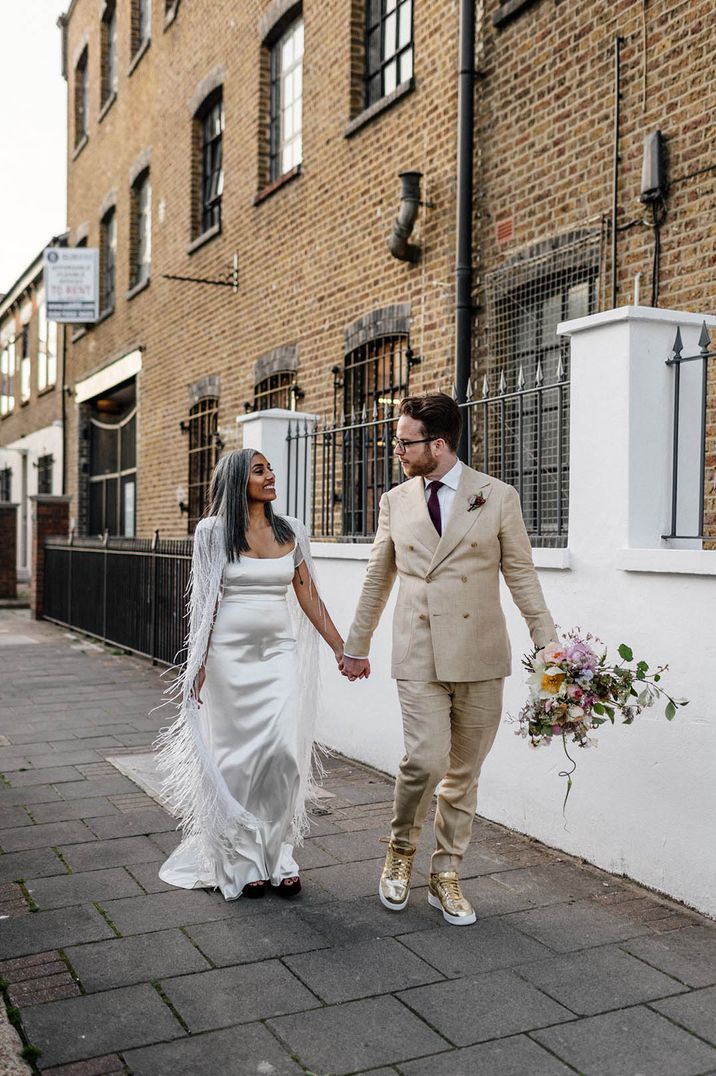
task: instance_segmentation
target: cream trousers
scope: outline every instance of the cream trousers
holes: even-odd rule
[[[397,685],[403,720],[405,751],[396,780],[391,838],[397,848],[407,851],[416,846],[436,785],[440,782],[434,828],[436,845],[432,858],[431,871],[457,870],[469,843],[477,801],[478,780],[482,764],[493,743],[501,717],[504,679],[470,682],[425,682],[398,680]]]

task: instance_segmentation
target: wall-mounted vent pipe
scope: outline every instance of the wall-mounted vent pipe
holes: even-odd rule
[[[421,255],[421,248],[408,242],[417,218],[420,205],[420,181],[423,173],[415,171],[406,171],[399,174],[401,184],[400,207],[398,217],[394,220],[392,233],[388,241],[388,245],[391,253],[397,259],[413,263],[417,263]]]

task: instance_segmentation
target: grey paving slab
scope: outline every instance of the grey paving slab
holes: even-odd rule
[[[319,845],[315,839],[304,841],[303,845],[294,849],[294,856],[299,866],[301,872],[310,869],[321,867],[335,865],[336,859],[330,855]]]
[[[644,1074],[651,1076],[695,1076],[716,1069],[716,1050],[649,1009],[637,1007],[581,1020],[577,1022],[535,1031],[531,1036],[585,1076],[622,1076]]]
[[[102,940],[116,936],[106,922],[93,907],[82,907],[56,909],[15,917],[0,921],[0,952],[7,958],[42,952],[84,942]]]
[[[27,805],[52,802],[61,802],[61,798],[55,788],[49,785],[42,785],[23,788],[0,788],[0,807],[7,807],[15,805]]]
[[[12,881],[22,878],[26,879],[56,875],[67,874],[67,869],[59,858],[50,848],[43,849],[24,851],[0,855],[0,882]]]
[[[362,1000],[271,1020],[270,1025],[307,1069],[314,1073],[344,1074],[396,1063],[438,1052],[450,1044],[392,996]]]
[[[445,924],[439,912],[434,913],[440,924],[438,929],[409,934],[401,937],[401,942],[448,977],[457,977],[510,967],[552,956],[552,952],[540,943],[514,929],[503,919],[487,919],[467,927],[456,927]]]
[[[716,986],[690,992],[682,996],[652,1002],[651,1006],[680,1025],[716,1046]]]
[[[163,832],[152,832],[151,837],[152,841],[159,851],[167,856],[177,847],[181,840],[181,834],[175,829]]]
[[[26,883],[32,897],[41,910],[69,906],[90,902],[110,900],[117,897],[141,895],[142,890],[135,880],[122,868],[101,869],[55,877],[35,879]]]
[[[524,1034],[514,1036],[450,1051],[421,1060],[401,1064],[400,1071],[406,1076],[497,1076],[569,1076],[573,1071]]]
[[[46,748],[43,754],[35,752],[26,754],[24,760],[16,759],[17,764],[0,766],[8,775],[12,783],[13,779],[13,771],[18,771],[26,765],[35,770],[48,769],[66,765],[73,766],[102,761],[102,757],[93,750],[89,749],[83,749],[81,744],[78,740],[76,750],[50,751]]]
[[[579,868],[570,863],[556,862],[546,862],[527,867],[502,871],[496,879],[499,883],[518,897],[525,898],[532,906],[540,906],[574,900],[605,896],[617,890],[624,889],[614,878],[601,872],[593,872],[586,868]]]
[[[456,1046],[465,1046],[490,1039],[498,1038],[573,1019],[573,1013],[530,984],[523,981],[510,968],[400,992],[398,997]]]
[[[658,935],[631,940],[620,947],[692,987],[702,987],[716,984],[716,926],[694,926]]]
[[[192,1032],[210,1030],[288,1013],[302,1012],[320,1005],[318,999],[278,961],[270,961],[228,968],[161,980],[163,989]]]
[[[337,799],[343,799],[349,804],[357,806],[382,803],[392,804],[394,797],[394,786],[392,782],[376,779],[364,778],[363,780],[351,782],[336,782],[331,784],[331,791]]]
[[[27,849],[57,846],[63,844],[73,844],[96,840],[95,836],[82,821],[59,821],[50,823],[34,825],[28,828],[24,826],[0,831],[0,847],[6,852],[18,851]]]
[[[386,852],[386,845],[380,843],[380,838],[390,832],[384,826],[372,828],[346,833],[320,836],[316,838],[314,842],[320,845],[332,858],[333,862],[349,863],[358,862],[362,860],[384,860]]]
[[[137,880],[140,885],[147,893],[172,892],[177,891],[175,887],[163,881],[159,878],[158,872],[164,860],[160,859],[152,862],[133,864],[129,865],[127,869],[132,876]]]
[[[69,749],[69,745],[74,743],[80,748],[90,749],[99,752],[103,756],[105,751],[119,746],[120,742],[116,737],[109,735],[100,736],[95,735],[88,737],[82,737],[81,740],[76,737],[69,738],[64,740],[54,740],[48,743],[53,750],[61,751]]]
[[[159,807],[142,811],[133,811],[113,817],[100,817],[94,818],[88,823],[90,828],[99,839],[114,838],[176,830],[177,821]]]
[[[70,800],[115,795],[137,791],[137,787],[133,782],[118,774],[107,777],[95,778],[86,778],[82,780],[72,780],[57,787],[63,799]],[[80,777],[79,770],[75,776]]]
[[[155,846],[146,836],[133,837],[102,841],[97,841],[61,847],[61,852],[73,871],[89,870],[115,866],[123,866],[138,862],[145,862],[156,859],[157,851]]]
[[[65,952],[86,991],[92,992],[206,970],[211,966],[191,942],[181,931],[176,929],[161,931],[148,935],[117,939],[97,943],[66,947]]]
[[[377,891],[381,868],[381,860],[369,860],[357,863],[324,867],[306,871],[303,876],[306,882],[313,882],[339,900],[347,900],[362,896],[374,895]]]
[[[173,926],[182,926],[244,916],[254,916],[258,911],[257,905],[262,902],[247,900],[225,901],[221,894],[203,890],[183,890],[173,889],[169,892],[152,894],[103,902],[103,907],[122,935],[147,933]]]
[[[686,988],[678,982],[614,946],[605,946],[592,950],[584,950],[520,967],[519,974],[576,1013],[582,1015],[592,1015],[614,1009],[631,1006],[653,999],[683,992]]]
[[[122,1052],[134,1076],[198,1076],[202,1074],[217,1076],[290,1076],[304,1071],[279,1044],[271,1033],[262,1024],[250,1024],[206,1033],[175,1042]]]
[[[310,926],[319,932],[334,946],[346,946],[383,937],[390,937],[438,927],[440,922],[425,901],[411,901],[406,909],[399,913],[390,912],[380,904],[376,893],[374,897],[346,901],[325,903],[315,908],[308,908],[303,904],[298,908],[298,912]]]
[[[3,830],[23,826],[28,826],[33,824],[29,814],[24,810],[23,806],[15,805],[16,806],[0,807],[0,829]]]
[[[285,957],[284,962],[315,994],[328,1003],[340,1003],[379,994],[385,994],[421,984],[432,983],[442,979],[442,975],[391,937],[344,947],[327,949]]]
[[[81,775],[79,771],[72,766],[57,766],[34,770],[29,770],[25,772],[14,772],[10,779],[11,787],[18,789],[36,785],[56,784],[76,781]]]
[[[57,1065],[186,1036],[184,1031],[154,989],[146,983],[93,995],[87,995],[29,1007],[23,1010],[23,1022],[30,1041],[43,1051],[38,1064],[44,1069]]]
[[[652,932],[649,925],[621,914],[617,907],[606,908],[592,900],[555,905],[551,905],[528,912],[518,913],[509,917],[508,922],[524,933],[530,935],[556,951],[565,952],[624,940]]]
[[[76,819],[89,819],[101,816],[117,815],[120,811],[104,797],[76,800],[71,802],[59,801],[54,803],[31,805],[30,810],[33,817],[37,823],[68,821]]]
[[[207,957],[219,967],[262,960],[323,948],[330,943],[316,930],[292,907],[273,914],[255,914],[242,919],[221,920],[217,922],[187,927],[187,932]]]

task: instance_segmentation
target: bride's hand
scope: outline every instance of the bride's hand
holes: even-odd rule
[[[344,656],[343,645],[342,641],[332,647],[335,659],[340,668]]]
[[[204,666],[202,665],[199,670],[195,679],[194,684],[193,693],[198,704],[202,705],[201,693],[205,680],[206,675]]]

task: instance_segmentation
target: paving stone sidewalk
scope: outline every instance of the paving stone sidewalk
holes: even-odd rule
[[[282,1076],[296,1073],[425,1076],[558,1076],[562,1074],[681,1076],[716,1073],[716,924],[683,907],[479,818],[461,876],[480,917],[475,927],[452,928],[426,903],[427,839],[421,845],[409,908],[397,915],[381,909],[375,894],[390,813],[391,781],[343,758],[330,760],[326,800],[299,857],[305,889],[299,900],[224,901],[218,893],[173,891],[157,878],[158,866],[177,841],[174,819],[105,758],[150,745],[162,716],[148,716],[160,692],[159,671],[140,659],[118,655],[13,609],[0,611],[2,702],[0,728],[0,971],[8,1007],[17,1011],[26,1042],[41,1050],[36,1068],[49,1076]]]

